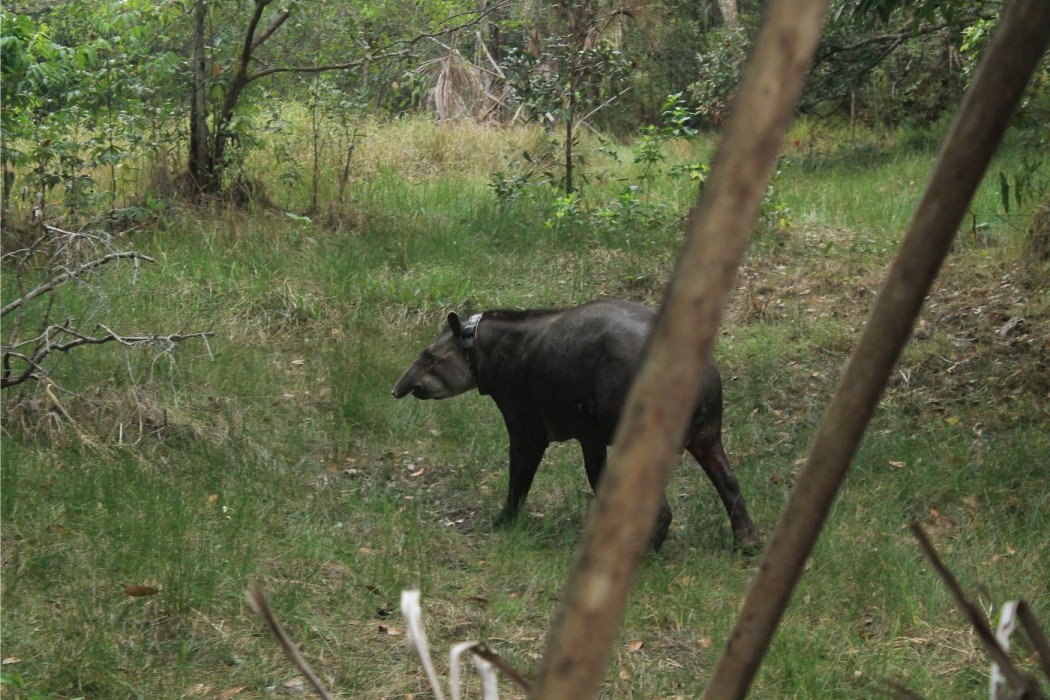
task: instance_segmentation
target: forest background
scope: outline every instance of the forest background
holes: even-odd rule
[[[419,585],[437,644],[481,637],[528,674],[534,670],[589,498],[573,448],[552,450],[530,501],[530,518],[506,532],[488,526],[504,487],[505,436],[494,407],[477,397],[436,405],[392,401],[388,388],[448,310],[566,305],[609,295],[657,304],[761,15],[759,2],[367,2],[244,0],[5,2],[0,27],[3,271],[2,690],[18,697],[251,697],[297,692],[296,678],[240,597],[248,580],[259,581],[323,678],[350,697],[401,696],[424,688],[394,611],[399,590]],[[1050,305],[1046,292],[1050,243],[1050,65],[1045,58],[893,384],[792,613],[755,688],[760,697],[868,696],[899,682],[936,697],[971,693],[987,684],[982,654],[900,526],[913,517],[925,522],[990,612],[1007,597],[1023,597],[1049,619]],[[717,353],[727,382],[727,446],[761,525],[770,528],[949,121],[1002,8],[1000,2],[833,1],[826,31],[766,200]],[[611,696],[692,697],[703,685],[755,563],[731,551],[714,491],[684,465],[670,489],[676,520],[667,552],[646,562],[605,691]]]

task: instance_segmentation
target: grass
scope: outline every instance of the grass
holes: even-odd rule
[[[653,201],[671,203],[662,228],[639,218],[598,232],[583,219],[571,228],[545,227],[550,212],[542,198],[525,197],[501,209],[484,182],[534,135],[412,123],[379,127],[362,142],[347,205],[327,220],[292,219],[278,210],[170,209],[158,226],[129,243],[158,260],[132,278],[124,266],[101,272],[97,288],[65,286],[56,297],[56,310],[121,330],[214,331],[208,348],[191,340],[170,356],[106,345],[55,358],[53,400],[34,387],[4,395],[2,498],[2,643],[10,697],[266,697],[294,692],[295,673],[242,599],[247,581],[261,581],[277,614],[323,679],[345,697],[400,697],[424,693],[423,674],[403,638],[397,606],[401,588],[420,586],[431,644],[439,651],[463,639],[483,639],[526,675],[534,675],[591,497],[574,444],[550,449],[523,517],[513,529],[496,531],[489,525],[505,494],[506,436],[494,404],[476,394],[441,403],[392,400],[388,390],[450,308],[566,305],[605,295],[656,302],[677,250],[681,212],[674,186],[652,192]],[[1028,599],[1046,625],[1050,619],[1050,470],[1047,270],[1024,264],[1015,234],[995,216],[996,189],[988,186],[973,209],[989,227],[979,240],[964,235],[929,302],[754,686],[754,697],[867,697],[896,680],[929,697],[974,697],[986,688],[987,660],[903,527],[913,518],[925,524],[946,561],[988,612],[1012,597]],[[717,352],[726,385],[726,443],[754,517],[771,531],[930,165],[930,151],[896,148],[891,136],[813,139],[811,130],[780,171],[777,197],[793,212],[790,230],[759,232],[745,262]],[[683,459],[668,491],[676,519],[664,551],[645,558],[602,697],[696,697],[715,662],[758,563],[733,553],[729,528],[716,495],[696,465]],[[692,162],[711,148],[678,146],[673,158]],[[157,595],[128,598],[126,586],[154,586]],[[617,196],[620,185],[613,179],[588,197]],[[288,192],[273,201],[306,202],[303,192]],[[1011,335],[999,332],[1015,316],[1026,319]]]

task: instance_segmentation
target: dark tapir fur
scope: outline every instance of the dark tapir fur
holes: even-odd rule
[[[392,389],[395,399],[411,394],[420,399],[444,399],[476,388],[494,399],[503,416],[509,435],[510,468],[508,496],[496,524],[515,517],[525,500],[545,450],[551,442],[577,439],[582,447],[586,472],[592,488],[596,488],[630,383],[639,365],[642,349],[654,318],[654,311],[640,304],[614,300],[593,302],[573,309],[534,311],[490,311],[473,317],[465,324],[454,311],[434,343],[424,349]],[[706,471],[727,510],[737,545],[749,549],[759,541],[736,479],[721,443],[722,389],[718,369],[713,364],[707,367],[685,446]],[[665,498],[652,543],[658,549],[666,537],[672,516]]]

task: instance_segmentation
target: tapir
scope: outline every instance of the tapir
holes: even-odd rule
[[[494,310],[470,316],[465,322],[452,311],[434,342],[422,350],[394,386],[391,394],[399,399],[410,394],[420,399],[447,399],[474,389],[493,398],[502,415],[509,437],[509,484],[505,503],[495,522],[499,526],[516,517],[525,501],[548,444],[575,439],[582,448],[584,465],[591,488],[596,490],[630,384],[638,368],[656,312],[641,304],[618,300],[602,300],[567,309],[537,310]],[[727,512],[737,547],[751,550],[760,542],[721,440],[723,405],[721,378],[713,362],[706,367],[684,447],[696,458],[712,482]],[[665,497],[651,541],[657,551],[666,537],[673,515]]]

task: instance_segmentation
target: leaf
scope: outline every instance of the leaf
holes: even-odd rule
[[[643,640],[631,640],[627,645],[627,649],[629,653],[634,653],[639,651],[643,648],[644,644]]]
[[[159,589],[150,586],[138,585],[134,585],[132,586],[127,586],[123,588],[123,592],[130,597],[143,597],[155,595],[159,593]]]
[[[378,631],[383,634],[390,636],[400,636],[404,634],[404,631],[399,628],[390,625],[382,624],[378,624]]]

